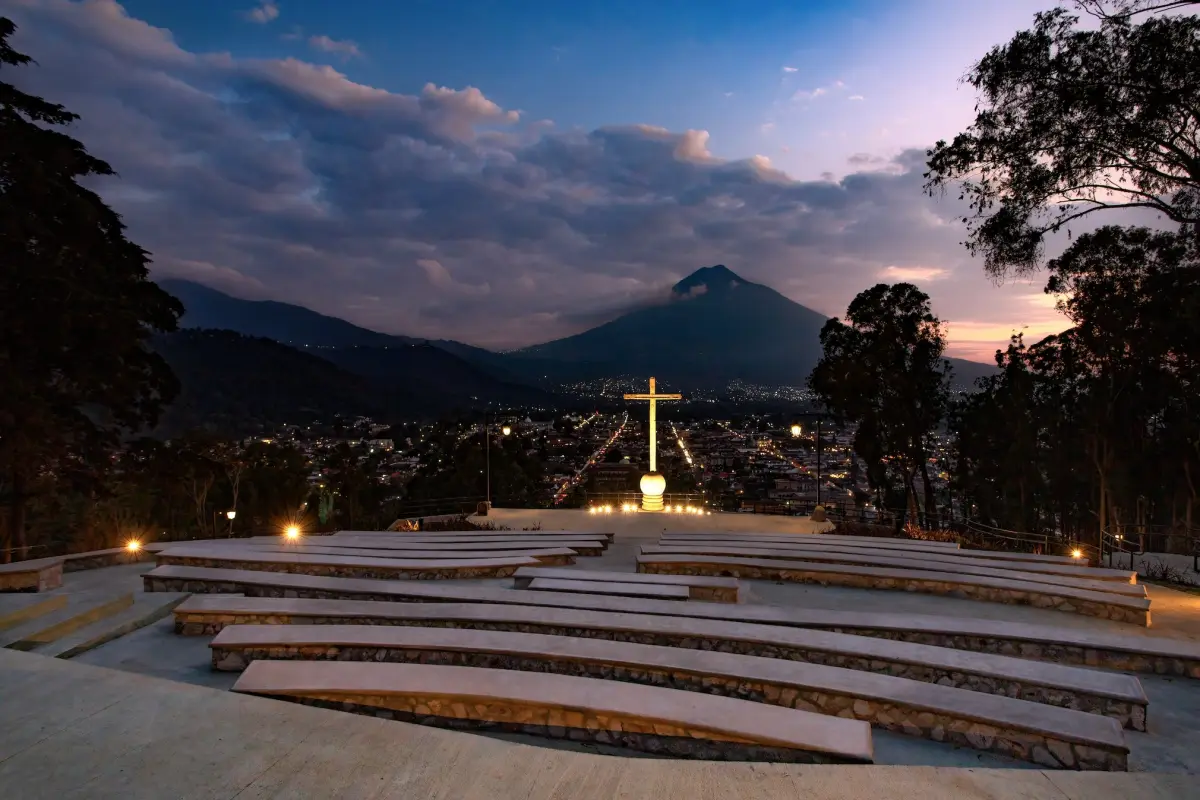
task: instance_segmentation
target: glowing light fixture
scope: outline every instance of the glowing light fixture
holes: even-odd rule
[[[790,432],[793,437],[799,437],[802,432],[802,427],[798,424],[793,424],[790,429]]]
[[[235,519],[236,515],[236,510],[230,510],[226,512],[226,517],[231,521]]]
[[[131,539],[126,543],[125,547],[128,552],[133,553],[138,553],[141,549],[141,542],[135,539]]]
[[[512,431],[511,426],[506,425],[501,428],[502,435],[506,436],[510,435]]]
[[[1077,548],[1072,551],[1072,558],[1079,559],[1083,557],[1083,552]]]
[[[284,533],[285,538],[290,541],[295,541],[299,539],[301,534],[299,526],[292,523],[285,528]]]

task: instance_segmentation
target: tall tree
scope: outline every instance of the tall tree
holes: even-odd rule
[[[855,452],[868,464],[868,474],[878,476],[883,469],[898,481],[910,508],[916,505],[914,479],[919,474],[922,478],[926,513],[936,513],[936,502],[927,464],[932,451],[932,435],[946,415],[951,368],[943,356],[946,342],[944,326],[932,312],[928,296],[910,283],[879,284],[857,295],[847,309],[846,322],[831,318],[820,332],[823,354],[808,382],[823,404],[838,417],[856,423]]]
[[[107,163],[90,155],[82,144],[59,129],[78,119],[66,109],[0,81],[0,470],[7,510],[4,541],[21,556],[26,554],[25,517],[33,479],[74,459],[99,459],[117,442],[121,432],[151,425],[178,388],[166,363],[145,346],[151,332],[174,330],[183,307],[148,279],[148,254],[126,238],[121,220],[96,194],[80,185],[81,179],[115,174]],[[32,60],[8,44],[16,25],[0,17],[0,71],[25,66]]]
[[[1145,0],[1084,0],[1080,6],[1103,17],[1098,29],[1079,29],[1079,19],[1063,7],[1037,14],[1034,29],[1020,32],[1007,44],[993,48],[973,69],[966,80],[982,95],[974,123],[949,144],[940,140],[929,154],[926,190],[932,193],[958,188],[974,214],[963,218],[969,229],[968,249],[984,257],[985,269],[995,278],[1029,273],[1042,266],[1045,235],[1100,210],[1137,207],[1151,209],[1194,235],[1200,223],[1200,79],[1200,17],[1158,14],[1137,18],[1137,14],[1195,4]]]

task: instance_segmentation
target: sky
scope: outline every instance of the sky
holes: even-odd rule
[[[1004,43],[1056,0],[729,0],[338,0],[0,0],[0,11],[19,25],[11,44],[38,64],[4,71],[2,78],[82,115],[70,132],[120,173],[93,185],[127,222],[129,237],[153,254],[152,278],[189,278],[240,297],[297,303],[377,330],[509,349],[569,335],[665,297],[670,286],[696,269],[718,263],[822,313],[838,317],[856,293],[876,283],[909,280],[931,295],[934,312],[949,323],[950,355],[985,361],[1018,329],[1031,341],[1069,327],[1038,279],[996,286],[964,248],[963,206],[954,194],[930,199],[922,190],[925,150],[969,126],[977,97],[962,79],[991,46]]]

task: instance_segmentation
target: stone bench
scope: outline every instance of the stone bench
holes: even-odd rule
[[[748,700],[831,716],[845,715],[891,731],[997,753],[1050,767],[1125,771],[1129,751],[1119,723],[1106,717],[1005,697],[829,666],[737,654],[541,634],[411,627],[234,625],[226,628],[211,641],[213,668],[239,670],[262,659],[277,660],[392,662],[478,667],[612,680],[610,692],[621,693],[629,682]]]
[[[816,535],[797,541],[760,540],[744,541],[740,539],[713,537],[696,538],[680,535],[660,537],[659,545],[695,545],[781,549],[801,548],[874,553],[890,556],[917,559],[948,560],[969,559],[985,566],[1001,569],[1034,570],[1066,570],[1060,574],[1072,574],[1071,570],[1092,570],[1108,579],[1129,581],[1129,570],[1090,567],[1085,561],[1065,556],[1033,556],[1026,554],[1008,553],[1001,557],[991,551],[938,548],[890,548],[839,541],[835,542],[825,541],[825,537]]]
[[[338,539],[334,537],[304,537],[299,543],[291,546],[316,546],[346,551],[361,550],[407,552],[435,550],[445,552],[465,551],[494,553],[502,557],[506,552],[553,548],[568,548],[583,556],[601,556],[607,545],[601,540],[577,538],[566,540],[514,540],[510,542],[442,542],[438,541],[398,542],[351,539]],[[252,546],[268,546],[268,542],[251,542]],[[274,544],[286,543],[276,537]]]
[[[689,599],[690,593],[687,586],[670,586],[661,584],[588,581],[551,578],[533,578],[525,588],[534,591],[546,591],[624,596],[674,601],[685,601]]]
[[[661,540],[720,540],[738,542],[814,543],[841,544],[874,549],[895,549],[938,552],[955,551],[960,548],[956,542],[937,542],[899,538],[844,536],[829,534],[803,533],[763,533],[667,531],[661,534]]]
[[[593,678],[428,664],[256,661],[239,677],[233,692],[290,699],[309,704],[419,723],[457,728],[513,731],[552,738],[591,742],[686,758],[824,763],[873,763],[871,731],[866,723],[756,704],[743,700],[633,684],[618,685]]]
[[[734,578],[691,576],[653,575],[638,573],[576,569],[572,570],[536,567],[522,567],[514,575],[514,589],[525,589],[532,579],[541,577],[585,581],[600,581],[630,583],[645,583],[675,586],[686,586],[689,590],[689,599],[706,601],[735,603],[739,601],[739,581]]]
[[[528,557],[487,558],[464,560],[415,560],[358,558],[350,556],[247,552],[236,548],[213,547],[206,549],[169,549],[159,552],[156,557],[159,565],[174,565],[302,574],[314,576],[424,580],[510,577],[519,567],[538,565],[538,560]]]
[[[771,546],[775,544],[830,545],[875,551],[884,550],[902,550],[916,553],[953,554],[993,561],[1071,565],[1080,566],[1080,560],[1067,556],[1043,555],[1001,551],[992,551],[960,548],[956,543],[950,543],[916,540],[850,536],[837,536],[826,534],[804,534],[788,535],[782,534],[694,533],[663,533],[660,543],[701,542],[709,544],[721,541],[737,544],[761,542],[751,546]]]
[[[501,557],[525,557],[532,558],[545,565],[557,566],[574,565],[577,553],[574,549],[565,547],[518,549],[501,551],[489,550],[456,550],[437,548],[432,544],[428,550],[368,549],[355,549],[319,546],[303,541],[297,545],[284,542],[230,545],[229,549],[239,552],[266,553],[288,553],[318,555],[334,555],[385,560],[405,559],[412,560],[474,560]],[[187,547],[172,548],[171,553],[187,552]],[[205,552],[212,552],[213,548],[207,548]]]
[[[7,564],[0,564],[0,592],[39,592],[52,590],[61,587],[64,568],[64,559],[60,556],[14,562]]]
[[[64,572],[75,572],[152,560],[152,554],[146,552],[142,549],[132,552],[124,547],[120,547],[70,554],[63,556],[64,564]]]
[[[508,539],[521,539],[568,538],[592,540],[599,540],[607,544],[614,540],[614,532],[532,530],[528,531],[501,530],[480,530],[476,531],[416,531],[412,532],[362,531],[337,531],[328,538],[372,538],[398,542],[431,540],[450,541],[455,540],[473,542],[496,541],[502,542]]]
[[[240,570],[185,567],[157,567],[143,575],[144,591],[187,592],[210,595],[196,600],[222,605],[241,598],[214,596],[235,594],[264,599],[297,598],[414,603],[465,603],[538,607],[542,609],[579,609],[610,613],[623,613],[825,630],[964,650],[1120,670],[1200,679],[1200,642],[1152,635],[1143,629],[1133,627],[1120,632],[1081,630],[1052,625],[936,615],[898,614],[746,604],[685,603],[577,594],[525,591],[485,586],[336,578]]]
[[[928,558],[924,555],[917,557],[898,556],[867,551],[835,548],[790,546],[776,549],[699,544],[642,545],[641,553],[645,555],[681,554],[688,555],[728,556],[751,558],[847,564],[921,570],[945,571],[1066,586],[1143,598],[1147,596],[1145,587],[1134,582],[1137,573],[1123,570],[1095,570],[1085,567],[1062,565],[1018,565],[1011,561],[1013,567],[998,567],[996,563],[952,556]]]
[[[1129,676],[1007,657],[823,631],[725,621],[573,609],[475,603],[399,603],[360,601],[207,596],[191,598],[175,611],[175,632],[185,635],[214,635],[231,625],[326,625],[411,626],[532,633],[658,645],[791,660],[878,673],[1079,710],[1111,717],[1126,727],[1141,731],[1146,729],[1147,699],[1138,679]]]
[[[714,575],[872,589],[911,591],[933,594],[964,597],[982,601],[1025,605],[1090,616],[1149,627],[1151,623],[1149,599],[1050,584],[949,572],[795,561],[700,555],[645,555],[637,557],[638,571],[650,573]]]

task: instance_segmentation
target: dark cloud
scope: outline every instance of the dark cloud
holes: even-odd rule
[[[761,158],[725,162],[710,155],[704,131],[675,132],[643,126],[564,131],[498,106],[478,90],[428,86],[415,97],[354,83],[333,68],[297,60],[255,60],[186,52],[164,31],[130,18],[112,0],[9,0],[20,29],[12,44],[39,60],[39,66],[6,71],[4,77],[84,115],[73,132],[121,174],[96,186],[126,218],[133,238],[155,254],[154,274],[190,277],[238,294],[296,302],[381,330],[503,346],[531,343],[575,332],[631,308],[662,301],[671,285],[695,269],[718,263],[782,290],[802,284],[796,299],[829,314],[894,264],[954,270],[966,264],[957,203],[923,198],[921,151],[905,153],[886,168],[809,182],[794,181]],[[879,166],[878,157],[855,155],[855,166]]]

